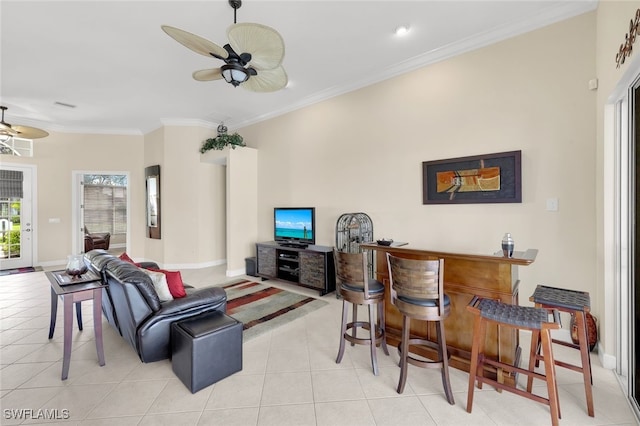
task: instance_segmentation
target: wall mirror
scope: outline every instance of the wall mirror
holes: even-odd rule
[[[147,236],[150,238],[161,239],[161,216],[160,193],[160,168],[159,164],[154,166],[145,167],[145,171],[147,202],[146,214],[147,216]]]

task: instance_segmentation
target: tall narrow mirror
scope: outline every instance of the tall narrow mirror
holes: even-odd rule
[[[154,166],[145,167],[146,188],[147,198],[147,234],[148,238],[161,239],[161,223],[160,188],[160,168],[159,164]]]

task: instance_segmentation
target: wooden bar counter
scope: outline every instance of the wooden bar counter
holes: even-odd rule
[[[512,259],[498,255],[481,255],[450,253],[412,248],[402,243],[394,243],[390,246],[383,246],[373,243],[360,244],[360,250],[373,250],[375,254],[375,264],[376,278],[384,284],[386,292],[385,321],[388,345],[396,346],[400,342],[402,323],[402,316],[390,300],[389,276],[386,256],[387,252],[399,257],[428,260],[444,259],[444,289],[451,301],[451,313],[445,322],[445,331],[447,346],[451,356],[450,365],[468,372],[473,333],[473,315],[467,311],[466,307],[474,295],[499,300],[505,303],[518,304],[518,266],[527,266],[535,261],[537,250],[531,249],[524,252],[514,252]],[[517,330],[490,324],[487,330],[485,354],[506,363],[514,365],[519,363],[520,353],[519,342]],[[411,334],[436,340],[435,327],[422,321],[412,321]],[[505,371],[499,373],[504,383],[514,384],[515,378]],[[422,355],[433,356],[429,352],[425,351]]]

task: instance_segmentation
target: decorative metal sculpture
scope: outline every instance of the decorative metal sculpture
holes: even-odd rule
[[[626,58],[632,54],[632,47],[636,39],[638,32],[638,28],[640,25],[640,9],[637,9],[635,15],[634,19],[630,20],[630,24],[629,31],[625,36],[625,42],[621,44],[618,52],[616,55],[617,68],[619,68],[621,64],[624,64]]]

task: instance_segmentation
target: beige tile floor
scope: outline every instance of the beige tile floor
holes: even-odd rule
[[[155,425],[328,425],[548,425],[550,421],[548,407],[506,392],[499,393],[487,386],[475,393],[473,413],[466,413],[468,374],[451,368],[452,385],[457,404],[451,407],[444,398],[438,371],[410,368],[405,394],[398,395],[395,390],[399,372],[395,349],[388,358],[379,351],[380,376],[372,375],[367,347],[348,345],[342,364],[336,364],[341,303],[331,294],[324,297],[328,305],[308,315],[245,343],[242,371],[192,395],[173,374],[169,360],[144,365],[119,335],[104,322],[105,367],[98,367],[93,336],[90,302],[83,302],[85,331],[75,331],[69,379],[61,382],[62,333],[60,317],[53,340],[47,340],[50,301],[49,284],[43,272],[0,277],[0,424]],[[592,356],[596,418],[587,417],[580,374],[562,369],[557,370],[562,415],[560,425],[637,425],[636,420],[612,371],[603,369],[596,356]],[[197,287],[226,281],[223,267],[183,271],[184,280]],[[559,347],[555,354],[577,359],[577,351]],[[23,418],[26,414],[59,417],[51,420]],[[293,291],[307,292],[287,284],[269,281]],[[22,408],[23,419],[15,418]],[[523,348],[528,339],[522,337]]]

